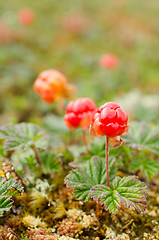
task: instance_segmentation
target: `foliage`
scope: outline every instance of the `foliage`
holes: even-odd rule
[[[66,137],[69,131],[65,125],[64,121],[62,120],[64,119],[59,116],[54,115],[56,114],[51,114],[44,117],[43,123],[43,127],[49,134],[49,140],[53,146],[54,147],[56,147],[62,144],[62,140],[65,139],[65,135]]]
[[[26,177],[27,179],[36,175],[37,173],[37,166],[38,166],[36,161],[34,153],[32,149],[30,149],[24,150],[20,149],[14,152],[13,152],[10,158],[11,162],[13,163],[13,167],[14,167],[16,172],[23,178],[24,178],[26,182]]]
[[[125,145],[124,143],[122,146],[113,148],[114,147],[110,147],[110,156],[115,157],[116,157],[116,162],[118,166],[122,166],[126,168],[128,168],[129,164],[131,160],[132,151],[131,151],[130,147],[126,146]]]
[[[16,1],[1,1],[0,5],[1,11],[0,27],[2,27],[0,38],[1,51],[0,52],[0,61],[2,69],[0,76],[1,81],[0,96],[1,104],[0,108],[1,116],[1,124],[6,123],[7,119],[12,122],[32,121],[38,123],[44,122],[44,129],[48,129],[53,143],[53,148],[58,146],[61,152],[61,146],[67,145],[69,141],[74,144],[75,137],[80,141],[77,135],[71,139],[68,138],[68,131],[63,128],[63,120],[62,116],[57,117],[55,122],[51,115],[47,118],[47,114],[51,114],[56,112],[56,105],[48,105],[42,102],[33,92],[32,85],[40,71],[52,67],[56,68],[65,74],[70,82],[76,83],[78,97],[85,96],[91,97],[96,101],[97,106],[105,100],[109,100],[120,97],[126,93],[132,92],[133,99],[126,95],[123,101],[130,114],[131,118],[139,120],[144,119],[151,122],[158,122],[159,110],[158,92],[159,86],[158,80],[159,72],[158,63],[159,59],[156,53],[159,49],[158,38],[158,28],[157,24],[159,6],[158,1],[107,1],[107,4],[103,4],[103,1],[96,0],[90,1],[78,1],[75,5],[73,0],[63,2],[46,0],[47,1],[30,1],[29,6],[35,13],[35,23],[28,27],[20,26],[17,15],[19,10],[26,7],[28,1],[14,0]],[[125,137],[128,145],[120,148],[110,149],[110,156],[115,156],[117,164],[123,167],[121,173],[127,171],[131,162],[130,170],[134,171],[140,169],[146,176],[150,176],[157,166],[151,162],[155,157],[150,154],[147,155],[147,151],[158,154],[158,134],[151,144],[143,142],[137,139]],[[138,232],[141,239],[145,223],[145,228],[150,231],[157,228],[148,223],[151,217],[146,213],[147,217],[133,216],[133,210],[126,221],[121,211],[117,217],[120,221],[116,225],[119,231]],[[107,71],[101,68],[99,64],[100,57],[105,51],[112,52],[118,56],[120,63],[118,68],[111,71]],[[36,168],[37,164],[33,155],[31,155],[22,160],[22,173],[26,171],[27,166],[36,171],[37,176],[40,170]],[[100,147],[93,146],[90,154],[79,156],[85,161],[94,155],[105,156],[105,143]],[[71,27],[77,26],[74,19],[78,21],[78,14],[86,19],[86,23],[84,29],[79,29],[75,27],[75,32],[71,31]],[[133,90],[137,88],[149,95],[141,95],[141,98],[137,98]],[[48,164],[44,162],[45,173],[49,172],[52,168],[51,157]],[[140,154],[137,158],[138,150],[146,152],[144,159],[141,159]],[[106,237],[100,233],[103,229],[100,223],[100,229],[96,230],[103,239]],[[44,181],[44,175],[40,175],[41,183],[39,181],[39,187]],[[5,159],[0,147],[0,160]],[[6,31],[3,27],[3,21],[8,27]],[[63,181],[63,177],[58,177],[58,181]],[[19,167],[18,158],[15,166]],[[125,221],[131,228],[126,230],[127,225]],[[134,129],[138,134],[140,129]],[[133,154],[133,158],[129,159],[131,154]],[[130,132],[133,128],[133,124],[131,125]],[[67,163],[71,159],[69,155]],[[39,238],[35,235],[31,238]],[[35,176],[32,171],[31,177]],[[134,225],[138,226],[135,231]],[[130,147],[136,150],[131,151]],[[92,236],[95,233],[90,231]],[[43,135],[39,140],[43,140]],[[149,210],[153,208],[151,204]],[[133,222],[131,225],[131,215]],[[124,228],[120,228],[123,223]],[[67,137],[67,140],[61,141]],[[132,236],[133,239],[138,236]],[[9,157],[11,153],[7,153]],[[65,158],[61,158],[61,162]],[[138,222],[142,222],[141,226]]]
[[[47,151],[48,152],[45,152],[44,151],[40,153],[40,157],[43,168],[43,172],[46,173],[53,173],[55,170],[59,170],[60,168],[60,166],[57,160],[57,154],[55,154],[51,152]]]
[[[150,125],[143,121],[144,122],[134,122],[132,123],[128,133],[124,136],[122,137],[125,139],[126,145],[131,147],[132,149],[141,150],[147,150],[155,154],[159,154],[159,126],[152,127]]]
[[[25,240],[29,240],[29,237],[25,236],[22,234],[21,233],[21,238]]]
[[[41,161],[42,167],[42,168],[38,169],[38,163],[37,165],[36,159],[34,153],[32,149],[26,150],[22,150],[20,149],[12,154],[11,159],[11,160],[16,171],[23,179],[26,179],[24,181],[29,184],[31,183],[34,185],[37,179],[37,177],[39,177],[44,174],[53,174],[55,171],[60,169],[61,168],[59,163],[58,162],[57,157],[58,159],[58,154],[56,154],[50,151],[39,151],[39,156]]]
[[[1,162],[4,156],[4,149],[2,145],[0,145],[0,160]]]
[[[57,133],[60,134],[60,133],[62,134],[66,132],[68,132],[68,131],[67,127],[66,127],[64,122],[62,118],[53,114],[49,115],[48,115],[44,118],[44,122],[43,124],[44,128],[46,128],[48,132],[51,132],[53,134]]]
[[[63,150],[65,151],[60,151],[60,153],[58,153],[57,158],[58,156],[58,161],[61,166],[63,166],[63,168],[68,168],[68,164],[73,161],[74,161],[74,158],[71,152],[67,149]]]
[[[27,166],[29,166],[27,167],[31,170],[35,170],[35,169],[37,165],[37,163],[34,155],[28,155],[30,156],[26,156],[23,160],[25,161],[23,163]]]
[[[117,213],[119,208],[123,206],[125,207],[123,208],[128,208],[131,206],[135,208],[138,212],[143,212],[146,208],[146,204],[147,188],[144,183],[140,182],[136,177],[137,176],[131,176],[129,177],[122,177],[124,178],[117,177],[114,179],[112,183],[109,187],[105,185],[97,185],[93,187],[90,191],[90,195],[94,200],[98,201],[103,205],[105,209],[112,213],[116,214]]]
[[[76,158],[78,162],[84,162],[89,159],[93,156],[96,155],[102,158],[106,157],[105,156],[105,138],[96,138],[89,146],[89,152],[87,153],[82,153],[83,147],[81,151],[80,146],[74,146],[74,150],[73,148],[69,148],[72,150],[73,154],[78,153],[78,155]],[[131,155],[132,151],[131,151],[130,147],[123,145],[119,147],[113,147],[109,146],[109,156],[111,157],[115,157],[117,166],[123,166],[128,167],[131,160]]]
[[[146,177],[149,180],[154,177],[158,172],[159,174],[159,163],[155,160],[151,159],[151,155],[150,157],[145,156],[145,155],[140,153],[139,156],[136,157],[132,162],[130,166],[130,171],[133,172],[137,170],[141,170],[141,171]]]
[[[93,157],[93,155],[97,155],[101,157],[105,157],[105,139],[103,138],[98,138],[94,140],[91,144],[89,148],[89,152]]]
[[[38,126],[34,124],[30,123],[26,123],[12,124],[10,123],[0,127],[0,138],[3,139],[4,139],[4,147],[7,151],[11,151],[19,149],[21,149],[25,150],[29,147],[34,147],[34,146],[39,149],[46,149],[47,145],[48,145],[46,137],[43,135],[45,135],[45,131]]]
[[[4,177],[0,177],[0,216],[2,216],[3,215],[5,211],[9,211],[11,209],[13,202],[13,201],[12,197],[21,194],[23,192],[23,188],[17,183],[18,182],[12,179],[8,180],[7,181]]]
[[[84,201],[88,201],[89,199],[89,193],[92,187],[98,184],[105,184],[107,183],[106,174],[106,166],[105,159],[95,156],[90,159],[90,160],[83,164],[80,164],[76,169],[72,170],[70,174],[66,176],[65,181],[68,187],[73,189],[73,192],[77,199],[81,199]],[[115,177],[116,173],[115,159],[114,158],[110,158],[109,162],[109,166],[110,182],[112,182]]]

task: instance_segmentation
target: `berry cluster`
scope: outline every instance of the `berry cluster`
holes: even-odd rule
[[[64,117],[64,121],[69,129],[75,129],[80,127],[84,130],[88,129],[90,125],[90,133],[95,136],[102,136],[106,135],[109,138],[114,138],[121,135],[126,133],[130,127],[127,124],[128,120],[128,116],[120,107],[117,103],[113,102],[108,102],[96,109],[95,103],[89,98],[80,98],[72,101],[67,105],[66,109],[66,113]],[[48,103],[52,103],[56,100],[66,96],[66,92],[71,91],[71,85],[68,85],[65,77],[59,72],[55,70],[46,70],[41,73],[36,80],[33,87],[35,91],[39,94],[42,99],[43,100]]]
[[[75,101],[72,101],[67,105],[66,109],[66,113],[64,117],[64,120],[68,128],[73,129],[80,127],[84,129],[86,129],[90,126],[90,133],[95,136],[102,136],[106,135],[109,138],[113,138],[123,134],[127,132],[128,130],[128,124],[127,126],[128,118],[127,113],[123,111],[117,103],[113,102],[108,102],[96,109],[94,102],[91,99],[87,98],[80,98]]]

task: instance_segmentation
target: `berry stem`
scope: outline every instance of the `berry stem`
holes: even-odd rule
[[[109,145],[108,138],[106,135],[106,165],[107,179],[107,185],[109,188],[109,163],[108,159],[109,153]]]
[[[32,146],[32,148],[34,152],[36,160],[40,167],[42,166],[42,163],[41,163],[39,155],[36,147],[34,146]]]
[[[58,98],[57,110],[57,114],[60,115],[61,115],[62,112],[64,108],[64,99],[61,97]]]
[[[83,141],[86,148],[87,154],[89,152],[88,147],[88,145],[86,137],[86,131],[84,130],[82,130],[83,134]]]

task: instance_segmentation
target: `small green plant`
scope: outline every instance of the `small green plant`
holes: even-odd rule
[[[107,180],[106,163],[104,158],[101,158],[97,156],[95,156],[85,163],[81,164],[76,168],[65,178],[65,182],[67,186],[74,189],[74,195],[78,198],[76,199],[81,199],[84,201],[88,201],[90,197],[89,198],[90,191],[92,187],[98,184],[107,184]],[[117,168],[116,167],[114,158],[110,158],[109,161],[109,165],[110,181],[112,182],[116,175]]]
[[[130,170],[130,172],[139,171],[141,171],[145,177],[149,180],[151,180],[159,171],[159,163],[150,156],[147,157],[145,154],[141,153],[139,153],[139,154],[131,163],[129,168]]]
[[[153,153],[155,155],[159,155],[159,127],[157,126],[151,126],[147,123],[144,121],[140,122],[133,122],[131,127],[130,130],[127,135],[123,136],[124,141],[125,139],[125,144],[133,149],[137,150],[138,151],[145,151]]]
[[[158,146],[159,126],[151,126],[145,122],[134,122],[131,127],[129,131],[126,135],[122,137],[126,143],[119,147],[109,147],[109,155],[116,158],[117,167],[126,173],[136,173],[134,174],[144,177],[148,181],[152,180],[159,172],[158,151]],[[97,155],[101,157],[105,157],[105,142],[103,138],[99,138],[90,144],[89,149],[89,153],[79,155],[77,159],[78,162],[83,162],[89,159],[94,155]]]
[[[11,209],[13,202],[13,196],[20,195],[23,191],[23,189],[21,185],[17,183],[18,182],[12,179],[8,180],[6,178],[2,177],[0,177],[0,217],[3,216],[4,213],[9,211]]]
[[[14,151],[19,149],[26,150],[29,148],[33,148],[31,149],[33,150],[38,164],[41,166],[41,163],[37,148],[38,149],[45,150],[48,146],[48,141],[45,135],[45,131],[38,126],[34,124],[30,123],[21,123],[17,124],[7,124],[1,127],[0,130],[0,139],[4,139],[4,149],[7,151]]]
[[[31,238],[29,237],[25,236],[22,234],[21,233],[21,238],[25,240],[29,240]]]
[[[143,121],[141,122],[136,122],[132,123],[130,130],[126,136],[124,136],[125,143],[131,150],[131,160],[129,166],[130,173],[131,172],[140,171],[147,180],[151,180],[153,177],[159,173],[159,164],[156,157],[158,157],[159,153],[159,127],[157,126],[151,126],[147,123]]]
[[[139,212],[143,212],[146,208],[146,198],[148,191],[146,185],[142,182],[138,180],[136,176],[130,176],[121,178],[116,176],[116,171],[114,167],[114,161],[112,165],[112,160],[108,159],[109,153],[109,142],[112,147],[116,147],[121,145],[122,140],[119,135],[127,133],[130,127],[127,125],[128,119],[127,114],[121,109],[119,105],[113,102],[105,104],[98,108],[96,114],[94,115],[92,123],[90,129],[91,134],[95,136],[102,136],[106,135],[106,141],[105,145],[106,159],[96,158],[91,159],[90,161],[84,164],[79,166],[74,170],[65,178],[65,182],[67,186],[73,189],[73,193],[78,199],[82,199],[83,201],[87,201],[91,198],[96,201],[103,205],[106,210],[114,214],[117,213],[119,208],[122,207],[128,208],[131,206],[135,208]]]
[[[57,160],[57,156],[58,158],[57,154],[53,153],[49,151],[45,152],[47,151],[42,152],[40,153],[40,157],[43,167],[43,173],[47,174],[48,173],[52,173],[56,170],[59,170],[60,169],[60,165]]]
[[[11,161],[15,167],[15,173],[19,178],[23,178],[26,185],[33,186],[36,184],[36,180],[41,176],[47,176],[54,177],[54,171],[61,169],[60,164],[58,161],[58,154],[52,152],[48,147],[48,139],[45,131],[38,126],[34,124],[30,123],[21,123],[17,124],[6,124],[0,128],[0,138],[3,142],[3,148],[7,154],[7,156]],[[36,170],[38,166],[38,171]]]

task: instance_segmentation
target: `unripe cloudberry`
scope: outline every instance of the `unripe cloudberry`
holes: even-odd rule
[[[67,90],[67,81],[64,75],[63,75],[59,72],[55,70],[46,70],[40,73],[40,74],[34,83],[33,87],[34,89],[40,96],[45,102],[50,103],[54,102],[59,96],[63,96]]]

